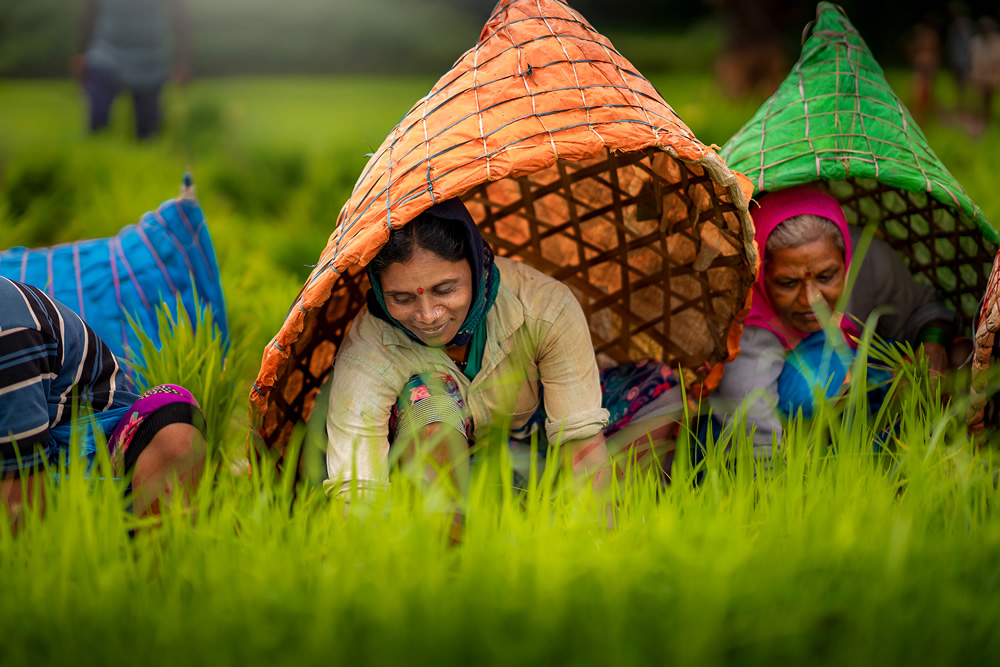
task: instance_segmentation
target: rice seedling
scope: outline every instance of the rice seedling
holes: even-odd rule
[[[205,416],[204,430],[209,458],[218,453],[222,444],[231,439],[233,430],[231,420],[237,405],[242,403],[242,384],[238,381],[246,372],[247,349],[242,341],[235,341],[232,345],[222,338],[218,326],[214,324],[210,306],[197,313],[196,322],[192,322],[181,300],[178,296],[173,308],[162,302],[156,306],[159,343],[139,327],[130,316],[129,320],[141,345],[129,365],[137,375],[138,391],[142,392],[161,384],[175,384],[188,389],[199,403]]]

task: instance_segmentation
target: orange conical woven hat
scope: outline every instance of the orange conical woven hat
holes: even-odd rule
[[[722,362],[736,354],[740,326],[733,320],[744,306],[758,261],[746,201],[753,188],[745,178],[728,170],[715,152],[697,139],[645,78],[572,8],[554,0],[504,0],[499,3],[477,41],[396,126],[367,164],[318,262],[265,354],[250,396],[253,427],[267,445],[282,455],[295,422],[309,417],[319,385],[327,376],[346,327],[363,305],[367,284],[363,269],[386,242],[391,228],[400,228],[436,202],[461,196],[496,253],[523,260],[569,284],[589,319],[599,360],[608,363],[655,357],[681,368],[692,382],[709,389],[718,379]]]

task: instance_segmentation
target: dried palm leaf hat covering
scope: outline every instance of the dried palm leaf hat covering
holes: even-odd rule
[[[757,194],[819,181],[839,200],[849,223],[857,225],[877,224],[879,234],[902,256],[917,279],[935,285],[963,319],[970,332],[1000,235],[929,147],[923,133],[890,86],[866,44],[840,7],[823,1],[818,5],[816,20],[807,27],[801,56],[784,82],[747,123],[721,150],[728,165],[751,178]]]
[[[742,311],[755,276],[757,256],[747,205],[750,182],[729,170],[714,151],[699,141],[646,79],[572,7],[554,0],[505,0],[498,4],[478,40],[405,116],[367,163],[313,272],[292,305],[285,322],[265,350],[260,371],[251,391],[251,427],[258,450],[282,456],[296,422],[308,418],[346,328],[364,303],[368,285],[364,268],[386,242],[391,230],[403,226],[434,204],[460,197],[496,254],[516,258],[564,282],[575,292],[589,321],[596,353],[605,365],[652,357],[679,368],[695,391],[711,389],[721,375],[721,363],[735,356],[741,331],[736,315]]]

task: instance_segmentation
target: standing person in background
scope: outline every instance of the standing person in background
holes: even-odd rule
[[[84,15],[79,47],[71,62],[72,72],[81,81],[89,103],[89,128],[91,132],[100,131],[108,125],[112,103],[122,90],[131,92],[137,138],[146,139],[156,135],[161,127],[160,93],[170,74],[170,46],[168,38],[168,25],[172,23],[174,39],[174,78],[183,85],[190,78],[188,24],[182,0],[88,0]]]
[[[766,97],[772,94],[779,86],[788,72],[789,66],[782,38],[785,27],[798,21],[795,4],[786,0],[705,0],[705,4],[719,11],[725,30],[724,47],[716,60],[714,68],[716,77],[728,97],[739,99],[754,95]]]
[[[990,125],[992,113],[992,100],[994,92],[1000,87],[1000,33],[996,20],[990,17],[982,17],[980,21],[980,33],[973,38],[971,47],[972,63],[971,79],[981,92],[982,98],[982,105],[981,110],[984,130]]]

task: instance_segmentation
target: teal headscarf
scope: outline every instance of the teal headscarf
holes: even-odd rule
[[[473,219],[460,199],[454,198],[433,206],[421,215],[427,215],[460,225],[466,241],[467,257],[472,275],[472,282],[476,289],[468,314],[454,337],[445,345],[469,346],[468,360],[462,374],[472,380],[481,368],[486,341],[486,317],[495,302],[500,283],[500,273],[495,265],[493,251],[483,238]],[[368,273],[372,288],[366,295],[369,311],[375,316],[397,327],[413,340],[423,345],[421,340],[387,312],[380,282],[369,264]]]

